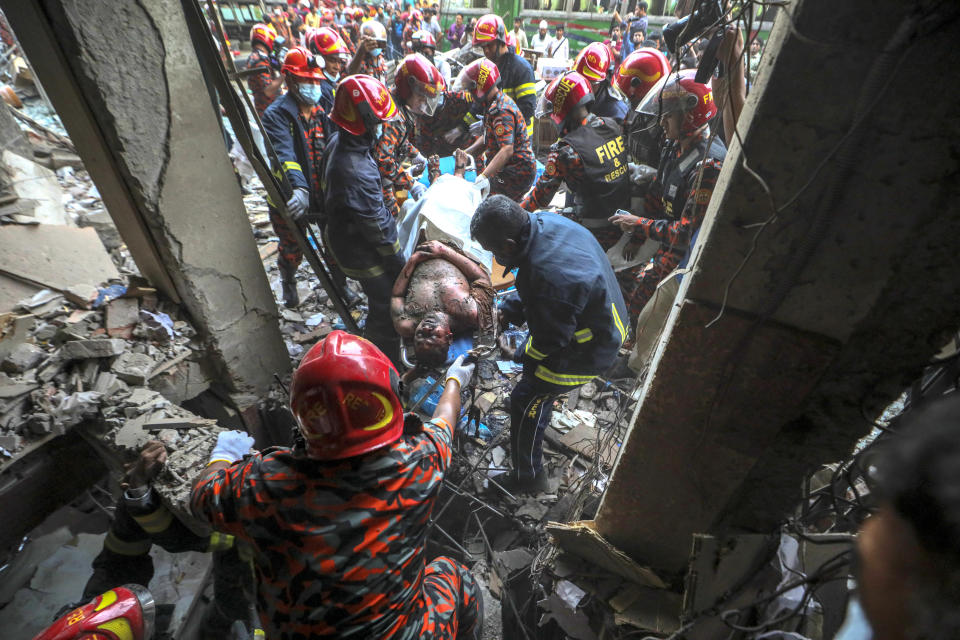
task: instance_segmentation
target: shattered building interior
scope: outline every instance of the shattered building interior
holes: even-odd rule
[[[510,395],[523,369],[486,343],[470,385],[426,539],[427,557],[450,556],[470,568],[483,593],[483,639],[762,638],[828,640],[837,636],[855,591],[854,548],[861,525],[879,505],[871,496],[871,452],[897,437],[901,420],[955,389],[960,373],[960,120],[949,72],[960,65],[960,6],[951,1],[894,2],[789,0],[779,6],[704,220],[674,299],[662,299],[641,376],[599,376],[558,399],[544,437],[549,489],[533,495],[512,494],[497,481],[510,464]],[[152,486],[175,520],[210,546],[176,550],[142,539],[153,563],[144,580],[156,604],[157,638],[197,638],[216,598],[217,534],[191,512],[191,488],[224,430],[249,432],[259,449],[290,445],[297,425],[287,400],[292,375],[307,350],[337,329],[359,334],[366,317],[366,302],[348,308],[332,288],[320,232],[307,228],[297,237],[306,258],[298,271],[299,308],[284,308],[268,202],[284,201],[238,69],[217,50],[229,46],[213,3],[195,0],[0,0],[20,64],[14,105],[0,107],[0,636],[30,639],[79,603],[98,552],[109,545],[123,478],[149,440],[160,439],[168,454]],[[428,418],[437,405],[443,371],[405,386],[405,407]],[[512,283],[493,281],[500,294]]]

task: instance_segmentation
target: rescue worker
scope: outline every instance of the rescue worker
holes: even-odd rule
[[[646,196],[643,216],[637,216],[625,211],[618,212],[609,219],[634,238],[626,250],[634,250],[648,238],[660,242],[660,247],[652,260],[652,265],[624,291],[631,314],[636,317],[653,294],[658,283],[678,266],[688,253],[705,214],[727,150],[716,136],[709,145],[708,123],[718,113],[710,85],[695,82],[696,70],[684,70],[664,77],[652,88],[638,108],[643,115],[659,119],[666,140],[659,164],[657,176]]]
[[[282,75],[276,72],[271,56],[276,38],[276,32],[266,24],[258,23],[252,27],[250,32],[251,52],[247,60],[247,69],[260,69],[259,73],[248,75],[247,84],[252,96],[256,113],[262,118],[264,112],[280,92],[284,80]]]
[[[628,110],[628,104],[617,88],[611,84],[613,70],[610,51],[608,47],[601,43],[592,43],[583,48],[574,63],[573,69],[587,79],[591,84],[595,99],[592,107],[591,112],[598,116],[612,118],[621,126]]]
[[[645,47],[633,52],[619,65],[614,75],[614,82],[620,91],[628,100],[630,108],[623,124],[624,133],[627,134],[627,147],[633,161],[653,167],[658,165],[662,141],[662,130],[655,118],[642,116],[636,112],[636,108],[654,85],[663,77],[670,73],[671,67],[666,57],[657,49]]]
[[[191,510],[214,528],[253,545],[259,617],[268,639],[318,638],[425,639],[481,638],[482,597],[476,580],[464,565],[445,556],[426,563],[425,545],[434,504],[452,456],[454,429],[459,416],[461,388],[470,383],[474,367],[459,358],[447,371],[443,391],[431,421],[425,425],[413,416],[404,417],[398,391],[400,377],[388,358],[367,340],[336,330],[309,350],[294,374],[291,387],[291,406],[301,437],[292,448],[277,448],[247,455],[254,440],[239,431],[221,432],[209,464],[193,486]],[[356,76],[343,81],[356,84]]]
[[[353,56],[356,51],[349,28],[344,24],[337,23],[333,11],[329,9],[324,9],[321,15],[322,21],[322,26],[327,27],[334,31],[342,40],[348,55]]]
[[[422,29],[422,13],[418,10],[414,9],[409,15],[402,34],[403,49],[404,55],[408,55],[414,52],[412,46],[413,34]]]
[[[344,65],[344,59],[349,55],[347,46],[342,37],[335,31],[328,27],[322,27],[313,31],[308,37],[307,45],[312,54],[320,56],[323,60],[322,79],[320,84],[322,93],[319,103],[328,115],[332,112],[336,87]]]
[[[471,221],[471,236],[492,254],[505,271],[516,268],[516,292],[507,297],[500,309],[503,318],[517,326],[526,322],[530,331],[529,336],[515,351],[501,340],[503,355],[523,364],[523,373],[510,396],[510,426],[512,470],[503,484],[510,491],[530,492],[547,490],[547,477],[542,460],[542,438],[551,418],[553,400],[590,381],[613,363],[626,336],[626,308],[610,264],[603,250],[590,233],[580,225],[561,216],[545,212],[529,213],[505,197],[492,196],[479,205]]]
[[[440,72],[422,56],[413,55],[405,57],[398,66],[395,76],[394,98],[405,105],[415,124],[414,145],[423,155],[451,156],[456,149],[468,146],[472,140],[466,118],[473,103],[472,95],[467,92],[444,89]],[[437,85],[441,87],[439,95],[433,91]]]
[[[146,444],[135,462],[127,466],[122,495],[116,505],[114,516],[100,552],[92,562],[93,573],[84,587],[81,601],[88,601],[122,584],[148,585],[155,572],[150,550],[154,544],[171,553],[193,551],[213,553],[214,581],[214,599],[203,618],[201,637],[219,640],[227,636],[230,627],[235,620],[247,621],[252,579],[247,563],[240,559],[232,536],[216,532],[199,537],[169,511],[150,484],[161,470],[168,455],[161,441],[153,440]]]
[[[278,177],[282,172],[293,191],[285,206],[296,223],[306,220],[308,215],[323,211],[323,203],[318,171],[327,140],[328,126],[327,116],[320,104],[324,76],[317,64],[316,58],[304,47],[296,47],[287,52],[282,69],[288,92],[268,108],[263,117],[264,128],[280,164],[274,171]],[[277,265],[280,272],[284,306],[295,309],[300,304],[295,275],[303,256],[294,234],[273,204],[268,201],[270,221],[279,241]]]
[[[386,87],[377,80],[361,74],[347,77],[339,85],[331,118],[341,129],[331,137],[324,170],[325,208],[328,216],[325,232],[325,243],[345,273],[360,282],[368,300],[368,314],[363,334],[394,359],[399,356],[399,338],[393,328],[389,310],[392,286],[405,262],[398,239],[396,223],[384,203],[381,175],[373,155],[375,145],[385,122],[398,117],[397,107]]]
[[[502,92],[516,104],[525,121],[526,132],[528,137],[532,136],[534,116],[536,105],[536,81],[533,70],[529,63],[508,46],[505,26],[502,19],[494,14],[486,14],[479,19],[473,32],[472,45],[481,47],[485,57],[496,65],[501,81]]]
[[[420,30],[412,34],[412,47],[414,52],[422,55],[432,64],[436,67],[441,74],[446,85],[451,85],[451,71],[449,63],[443,58],[437,60],[436,55],[436,42],[432,34],[425,30]]]
[[[504,195],[518,202],[529,188],[534,180],[536,168],[532,147],[524,122],[524,118],[516,104],[499,89],[500,77],[496,64],[485,58],[480,58],[464,68],[459,78],[464,89],[470,91],[475,101],[483,111],[484,134],[465,151],[477,159],[478,174],[475,182],[481,190],[485,190],[488,184],[490,193]]]
[[[387,43],[387,32],[382,24],[374,20],[368,20],[360,25],[360,38],[357,48],[357,52],[347,67],[346,75],[365,74],[385,83],[387,74],[384,53]]]

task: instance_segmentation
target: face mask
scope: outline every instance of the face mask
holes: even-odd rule
[[[339,79],[340,75],[339,73],[333,74],[325,70],[324,73],[325,77],[330,81],[336,83]]]
[[[375,58],[379,57],[382,54],[383,50],[382,48],[376,48],[374,49],[373,49],[369,52],[372,57]]]
[[[380,139],[382,135],[383,131],[383,124],[381,123],[376,126],[375,131],[375,137],[376,139]]]
[[[308,104],[315,104],[320,100],[322,93],[320,85],[311,83],[303,83],[298,85],[298,94],[303,101]]]

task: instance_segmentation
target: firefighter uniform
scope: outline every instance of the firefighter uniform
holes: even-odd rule
[[[528,237],[519,255],[508,268],[517,267],[516,292],[505,300],[501,310],[508,320],[519,327],[525,320],[530,330],[529,337],[517,350],[515,359],[523,365],[523,374],[511,395],[511,452],[514,467],[521,481],[532,480],[542,469],[542,437],[551,419],[553,399],[591,380],[611,365],[627,335],[626,308],[615,277],[603,250],[585,228],[561,216],[547,213],[531,213]]]
[[[494,157],[502,146],[513,145],[513,154],[497,175],[490,178],[491,194],[502,194],[518,202],[530,187],[535,177],[536,166],[531,143],[524,122],[524,118],[514,101],[501,92],[486,107],[484,116],[485,154],[487,163]]]
[[[396,191],[408,191],[413,185],[413,180],[410,175],[401,168],[402,161],[406,158],[413,157],[420,153],[411,143],[409,132],[410,125],[403,117],[383,123],[383,132],[376,144],[374,152],[381,178],[384,205],[395,219],[399,214],[399,208],[396,197]]]
[[[413,114],[415,125],[414,144],[425,156],[438,155],[442,157],[451,156],[456,149],[469,146],[471,138],[468,128],[468,120],[472,118],[469,114],[473,101],[471,94],[467,92],[443,91],[443,102],[432,116],[428,117],[421,114]],[[458,136],[452,144],[443,137],[453,129],[458,129]]]
[[[629,110],[629,103],[617,92],[611,87],[609,79],[604,79],[598,83],[594,91],[595,96],[595,100],[589,109],[593,114],[601,117],[612,118],[618,125],[622,125]]]
[[[509,50],[495,62],[500,73],[501,87],[501,92],[511,99],[517,106],[524,119],[526,135],[532,137],[536,106],[536,81],[532,67],[524,58]]]
[[[257,73],[248,76],[247,83],[252,96],[256,112],[262,118],[266,110],[277,96],[271,97],[266,94],[265,88],[273,78],[273,67],[270,56],[255,48],[248,58],[247,63],[247,69],[260,69]]]
[[[257,583],[257,608],[267,639],[329,638],[450,640],[473,633],[481,622],[481,595],[476,580],[464,565],[445,556],[426,563],[425,547],[430,517],[452,454],[453,427],[442,419],[434,419],[418,433],[406,434],[388,446],[363,455],[337,460],[311,459],[302,447],[272,449],[253,455],[213,474],[192,492],[192,511],[216,528],[252,545]]]
[[[389,310],[392,286],[405,261],[398,240],[396,222],[384,203],[382,179],[373,155],[372,143],[368,137],[355,136],[342,131],[331,136],[324,171],[324,185],[326,220],[325,243],[346,275],[359,281],[368,299],[368,314],[364,334],[390,357],[397,358],[399,339],[393,328]]]
[[[385,59],[382,53],[374,58],[369,53],[364,53],[359,69],[358,73],[369,75],[385,83],[387,75]]]
[[[658,283],[678,266],[686,255],[703,219],[718,178],[726,150],[722,142],[716,138],[708,148],[708,134],[701,132],[696,141],[685,153],[681,152],[679,143],[668,143],[663,150],[657,177],[647,195],[644,208],[645,215],[639,218],[635,234],[638,243],[648,238],[662,243],[652,260],[653,266],[642,273],[641,277],[625,285],[624,292],[632,317],[636,317],[653,294]],[[702,176],[697,183],[702,165]]]

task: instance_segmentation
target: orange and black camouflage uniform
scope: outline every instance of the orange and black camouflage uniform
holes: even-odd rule
[[[443,91],[444,100],[443,104],[439,106],[433,116],[428,117],[421,114],[414,114],[415,130],[414,142],[419,150],[426,156],[438,155],[442,157],[451,156],[455,149],[469,146],[471,139],[466,118],[473,103],[472,97],[469,92],[463,92]],[[449,131],[456,128],[460,130],[460,135],[452,144],[443,138]]]
[[[498,174],[490,179],[491,194],[502,194],[516,201],[520,200],[533,183],[536,173],[536,165],[530,139],[527,133],[525,119],[514,101],[502,92],[486,106],[484,113],[485,157],[488,163],[504,145],[514,145],[513,153]],[[483,168],[478,167],[478,173]]]
[[[285,640],[316,638],[347,638],[409,640],[466,638],[480,622],[481,598],[478,585],[466,566],[442,556],[427,564],[425,546],[431,514],[452,454],[453,427],[437,418],[417,433],[405,435],[389,446],[367,454],[341,460],[323,461],[308,458],[302,448],[275,448],[248,457],[212,475],[192,491],[192,511],[216,529],[252,545],[257,583],[257,610],[267,638]]]
[[[408,129],[408,125],[404,118],[383,122],[383,132],[374,149],[374,155],[381,176],[384,205],[395,219],[399,214],[399,206],[396,199],[396,191],[409,191],[413,184],[413,180],[408,173],[401,168],[401,164],[404,159],[416,156],[420,152],[412,145]]]
[[[385,59],[382,54],[371,60],[371,56],[367,54],[362,54],[364,56],[360,64],[358,73],[369,75],[385,83],[386,83],[386,72]]]
[[[408,43],[412,43],[412,35],[423,27],[419,24],[415,25],[411,20],[405,27],[402,34],[402,46],[404,55],[409,55],[415,52]]]
[[[247,59],[247,69],[262,68],[260,72],[248,76],[247,84],[253,98],[254,106],[258,116],[262,117],[265,111],[277,96],[270,97],[266,93],[266,86],[273,80],[273,69],[269,56],[256,48]]]

